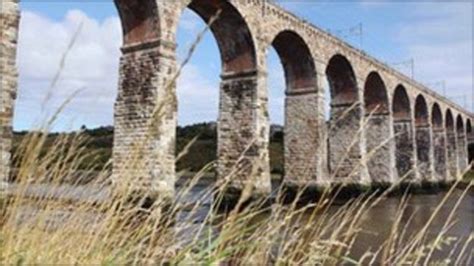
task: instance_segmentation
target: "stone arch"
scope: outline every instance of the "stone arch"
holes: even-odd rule
[[[445,126],[447,131],[454,131],[454,120],[452,112],[449,108],[446,113]]]
[[[365,115],[367,120],[366,125],[366,141],[368,156],[367,166],[372,182],[383,183],[388,183],[392,181],[392,162],[393,152],[390,148],[390,137],[388,133],[391,132],[391,124],[389,108],[389,102],[385,83],[377,72],[371,72],[366,79],[364,89],[364,99]]]
[[[147,0],[143,1],[137,0],[114,0],[119,14],[122,26],[124,45],[134,45],[151,41],[157,41],[160,36],[161,31],[157,5],[155,0]]]
[[[473,133],[471,119],[467,119],[466,122],[466,133],[468,137],[472,137],[471,136]]]
[[[403,178],[407,180],[410,180],[414,178],[413,172],[414,162],[414,137],[413,130],[412,111],[410,99],[404,86],[398,85],[394,92],[392,105],[392,109],[396,150],[395,155],[397,172],[399,178]]]
[[[279,33],[275,38],[272,43],[280,58],[285,74],[287,88],[287,92],[291,93],[304,90],[317,91],[316,82],[316,70],[313,58],[305,40],[294,31],[286,30]]]
[[[265,110],[253,106],[260,106],[263,99],[256,97],[260,81],[257,69],[256,50],[254,42],[249,26],[241,13],[231,2],[223,0],[195,0],[183,2],[170,2],[164,3],[148,0],[115,0],[122,22],[124,33],[124,43],[121,65],[121,77],[119,93],[116,105],[116,142],[121,146],[114,149],[114,172],[121,172],[115,165],[124,165],[128,160],[129,149],[136,143],[144,142],[144,158],[152,158],[143,165],[137,166],[141,181],[145,180],[145,186],[167,194],[174,194],[177,106],[175,73],[177,68],[176,55],[176,29],[180,16],[185,8],[189,8],[202,18],[206,23],[215,18],[210,28],[219,48],[222,65],[219,108],[217,166],[218,177],[226,176],[238,167],[241,171],[232,178],[231,190],[236,192],[251,181],[255,195],[270,193],[270,182],[265,137],[261,132],[266,129]],[[248,179],[250,170],[260,174],[260,178]],[[160,116],[152,113],[159,108]],[[142,133],[150,132],[152,136],[146,136]],[[214,16],[219,12],[219,17]]]
[[[467,169],[468,151],[466,136],[466,132],[465,128],[464,121],[461,114],[460,113],[457,117],[456,126],[457,146],[458,162],[458,170],[461,172],[458,174],[462,175],[466,170]]]
[[[256,51],[252,35],[248,25],[242,15],[232,3],[222,0],[194,0],[187,6],[201,17],[204,21],[208,22],[219,12],[219,16],[211,26],[211,30],[217,42],[220,51],[223,68],[223,73],[239,73],[243,71],[250,71],[256,69]]]
[[[354,71],[350,62],[343,55],[337,54],[330,59],[326,69],[326,74],[330,88],[331,101],[330,122],[328,154],[329,154],[329,169],[332,175],[337,179],[341,179],[351,177],[351,180],[356,180],[360,181],[365,178],[361,164],[362,153],[361,146],[361,129],[362,109],[360,103],[357,81]]]
[[[415,101],[415,129],[416,149],[416,153],[418,173],[420,177],[424,180],[430,180],[432,176],[431,168],[432,162],[430,154],[431,152],[431,138],[432,140],[431,132],[429,116],[428,106],[424,96],[420,94],[417,97]]]
[[[443,115],[440,107],[438,103],[434,103],[432,108],[431,117],[432,125],[434,130],[444,129],[443,128]]]
[[[373,115],[385,114],[389,112],[389,106],[387,92],[384,82],[380,76],[377,72],[371,72],[368,76],[365,83],[364,92],[364,97],[365,111],[366,115],[375,114]]]
[[[124,38],[124,46],[130,46],[147,43],[147,46],[159,44],[168,48],[174,49],[176,40],[174,33],[165,32],[162,23],[168,24],[172,21],[178,21],[181,13],[187,7],[199,16],[207,23],[216,17],[210,28],[218,44],[220,52],[223,72],[231,74],[237,72],[256,70],[256,51],[253,38],[249,27],[245,19],[236,7],[230,2],[223,0],[186,0],[187,5],[183,8],[183,3],[170,4],[169,10],[167,10],[157,5],[156,1],[150,0],[141,1],[135,0],[114,0],[121,19]]]
[[[415,101],[415,124],[417,127],[420,126],[426,126],[429,122],[429,117],[428,106],[425,99],[422,95],[418,95]]]
[[[456,148],[457,142],[455,130],[454,118],[451,110],[449,108],[446,112],[445,125],[446,130],[447,152],[448,177],[448,180],[452,180],[456,178],[458,173],[457,156]]]
[[[471,119],[467,119],[466,122],[466,131],[468,150],[468,163],[471,165],[474,159],[474,132],[473,132]]]
[[[432,107],[431,116],[432,131],[433,141],[433,157],[434,169],[437,181],[443,181],[446,177],[447,170],[446,167],[446,140],[443,120],[443,115],[440,107],[438,103],[434,103]]]
[[[459,115],[457,116],[456,125],[456,129],[458,134],[465,134],[464,131],[464,123],[461,115]]]
[[[315,66],[314,59],[306,42],[298,33],[290,30],[285,30],[278,33],[272,42],[272,45],[275,49],[282,64],[285,75],[286,86],[285,109],[284,146],[284,166],[285,172],[284,181],[289,185],[295,184],[300,185],[304,185],[312,179],[315,180],[318,174],[318,157],[320,153],[316,151],[320,148],[318,134],[319,129],[318,116],[318,94],[316,70]]]
[[[345,56],[338,54],[332,57],[329,62],[326,70],[326,74],[328,78],[330,88],[331,100],[331,106],[340,105],[351,105],[359,101],[358,92],[357,80],[353,69],[351,64]]]

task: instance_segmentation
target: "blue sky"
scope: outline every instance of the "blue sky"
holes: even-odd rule
[[[54,126],[54,130],[72,130],[84,125],[92,127],[113,124],[113,105],[117,90],[118,60],[120,56],[121,33],[120,24],[112,1],[23,1],[21,5],[22,11],[22,20],[20,28],[19,52],[20,90],[15,112],[14,129],[21,130],[41,125],[47,116],[52,114],[62,102],[79,90]],[[472,75],[472,16],[473,4],[469,2],[399,2],[381,1],[359,2],[281,1],[280,5],[322,28],[333,32],[356,47],[361,45],[360,37],[349,34],[347,30],[362,23],[363,32],[362,47],[366,52],[387,63],[401,62],[413,58],[415,62],[415,78],[424,83],[432,83],[442,80],[446,82],[446,94],[460,104],[471,107]],[[213,36],[209,33],[199,46],[195,54],[178,82],[179,112],[179,124],[216,120],[217,115],[220,62],[219,53]],[[272,50],[268,54],[269,76],[270,113],[272,123],[283,124],[284,81],[282,68],[276,53]],[[182,56],[204,25],[200,18],[187,10],[182,16],[178,34],[178,56]],[[82,29],[73,48],[67,55],[66,65],[59,81],[54,88],[50,90],[50,84],[69,42],[82,22]],[[409,75],[409,67],[395,66]],[[441,86],[434,85],[433,89],[443,93]]]

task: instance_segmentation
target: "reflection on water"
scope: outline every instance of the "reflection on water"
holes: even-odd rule
[[[425,229],[426,233],[420,235],[428,237],[424,243],[429,243],[438,237],[443,229],[447,230],[442,239],[441,249],[435,249],[432,256],[437,262],[449,256],[454,257],[464,248],[467,255],[474,253],[474,242],[471,241],[470,245],[466,247],[462,246],[474,232],[474,191],[472,187],[462,199],[463,189],[457,189],[447,198],[447,191],[434,194],[413,194],[406,197],[396,196],[384,198],[368,210],[362,218],[362,227],[350,251],[349,257],[358,261],[369,252],[377,252],[391,235],[396,235],[398,239],[395,239],[399,249],[407,246],[416,235]],[[200,227],[200,223],[206,219],[212,198],[208,197],[204,201],[203,207],[193,214],[193,221],[196,228]],[[331,205],[327,210],[328,217],[335,215],[343,208],[347,206],[347,202],[339,201]],[[197,186],[191,192],[188,199],[194,200],[201,197],[208,190],[208,186]],[[313,209],[307,209],[305,216],[309,217],[313,213]],[[398,226],[393,230],[397,217],[399,217]],[[187,213],[183,211],[181,218],[187,217]],[[401,206],[403,206],[402,215],[398,216]],[[217,234],[217,228],[212,228],[213,233]],[[451,222],[447,223],[449,217]],[[446,203],[442,203],[446,198]],[[300,222],[305,223],[304,219]],[[436,211],[437,215],[433,216]]]
[[[434,239],[446,225],[449,229],[446,236],[454,237],[453,242],[463,239],[465,241],[474,231],[474,194],[472,190],[461,201],[457,210],[453,211],[462,193],[462,190],[456,190],[452,196],[448,198],[447,202],[439,208],[439,212],[430,223],[427,230],[428,236]],[[401,197],[391,197],[383,200],[381,203],[370,209],[364,219],[362,226],[363,230],[359,235],[352,249],[352,253],[355,257],[359,257],[368,250],[375,251],[383,245],[383,241],[388,238],[392,229],[401,201]],[[399,236],[403,234],[405,239],[413,236],[425,227],[444,198],[447,193],[439,193],[431,195],[412,195],[408,200],[397,231]],[[445,248],[435,253],[434,258],[441,259],[448,256],[450,252],[459,252],[463,246],[459,246],[455,248]],[[450,215],[453,215],[452,221],[455,223],[449,227],[446,223]],[[474,247],[473,242],[467,250],[471,253]],[[406,245],[404,239],[401,239],[400,245]],[[333,205],[332,210],[335,211],[338,207]]]

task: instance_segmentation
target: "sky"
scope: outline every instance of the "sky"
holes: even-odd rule
[[[118,70],[122,37],[120,22],[113,1],[40,1],[21,1],[22,16],[18,48],[19,92],[15,111],[14,130],[26,130],[42,125],[60,109],[59,115],[53,126],[53,131],[67,131],[76,129],[84,125],[91,128],[113,124],[113,106],[117,94]],[[279,1],[280,5],[321,28],[327,30],[378,59],[411,76],[410,66],[402,63],[414,59],[414,75],[416,79],[461,105],[472,110],[473,66],[473,5],[470,1],[458,2],[374,1],[328,2],[302,1]],[[217,120],[221,61],[214,37],[208,32],[178,80],[178,123],[182,125]],[[273,49],[268,50],[270,120],[275,124],[283,124],[285,82],[282,67],[277,54]],[[189,9],[182,14],[177,35],[178,45],[178,58],[182,59],[198,32],[205,27],[204,22]],[[63,58],[64,64],[58,80],[54,82]],[[362,38],[358,33],[358,25],[362,25]],[[72,48],[67,48],[73,42]]]

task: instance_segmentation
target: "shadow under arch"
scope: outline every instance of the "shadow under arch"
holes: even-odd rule
[[[446,112],[445,125],[446,130],[447,152],[448,177],[448,180],[452,180],[456,179],[458,174],[457,155],[456,146],[457,148],[457,142],[455,130],[454,118],[451,110],[449,108]]]
[[[443,114],[440,107],[438,103],[434,103],[431,110],[432,138],[433,136],[433,158],[434,168],[435,174],[437,181],[444,181],[446,177],[447,173],[446,162],[446,136],[445,132]]]
[[[328,167],[332,177],[339,181],[346,179],[353,181],[364,181],[366,173],[362,167],[362,153],[360,145],[361,141],[361,127],[362,111],[358,91],[357,79],[351,64],[344,55],[336,54],[329,61],[326,70],[326,75],[329,83],[331,99],[330,110],[330,118],[328,134],[329,143],[328,146],[329,162]]]
[[[433,177],[431,169],[432,160],[430,155],[432,146],[431,139],[431,131],[428,106],[425,97],[420,94],[416,97],[414,111],[415,109],[415,128],[416,150],[417,168],[419,176],[423,181],[430,181]]]
[[[272,42],[273,47],[277,53],[284,70],[286,86],[285,97],[284,154],[284,182],[287,187],[291,189],[307,185],[311,181],[317,181],[321,170],[318,163],[321,159],[320,144],[320,123],[318,113],[319,107],[318,100],[317,74],[313,56],[305,40],[296,32],[289,30],[283,30],[276,35]]]
[[[391,122],[390,117],[388,96],[385,84],[380,75],[376,72],[371,72],[366,79],[364,89],[364,100],[365,116],[367,120],[365,132],[366,132],[367,161],[368,171],[372,182],[381,183],[392,183],[393,173],[392,159],[394,155],[390,143]]]
[[[138,45],[145,42],[157,41],[161,32],[159,10],[155,0],[114,0],[117,9],[119,14],[122,27],[123,37],[124,35],[123,41],[125,46],[130,45]]]
[[[210,29],[218,44],[222,62],[223,73],[230,73],[256,70],[256,55],[254,42],[249,28],[245,20],[238,10],[229,1],[219,0],[191,0],[186,7],[194,12],[208,24],[212,21]],[[164,32],[165,28],[161,25],[163,21],[169,20],[178,19],[183,10],[177,10],[177,14],[178,18],[161,18],[164,16],[172,16],[158,6],[154,0],[147,0],[143,1],[135,0],[115,0],[116,5],[121,19],[125,46],[145,44],[152,42],[162,42],[162,45],[174,47],[176,40],[174,35],[170,37],[168,32]]]
[[[474,133],[473,131],[471,119],[467,119],[466,122],[466,131],[468,150],[468,158],[469,156],[468,162],[471,166],[472,165],[474,158]]]
[[[395,152],[396,167],[398,175],[398,178],[402,178],[407,181],[413,181],[415,177],[413,170],[414,166],[414,137],[412,115],[412,111],[410,99],[404,86],[398,85],[395,90],[393,97],[392,107],[395,144],[396,151]]]
[[[468,156],[468,148],[466,136],[466,132],[464,122],[462,117],[460,113],[457,117],[456,126],[457,145],[458,161],[458,170],[461,172],[458,174],[464,174],[467,168]]]

